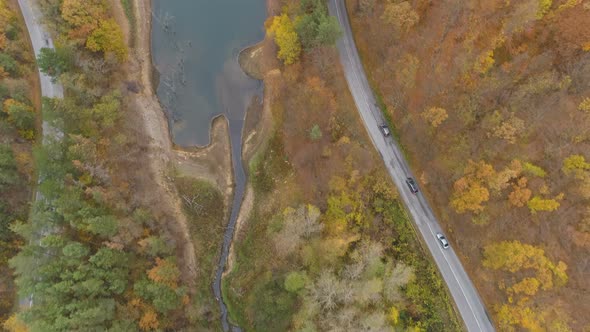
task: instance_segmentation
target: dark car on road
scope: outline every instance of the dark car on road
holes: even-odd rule
[[[406,180],[406,182],[412,193],[416,194],[417,192],[418,194],[418,188],[413,178],[409,177]]]
[[[386,137],[390,136],[390,131],[387,125],[383,124],[379,126],[380,129],[383,135]]]

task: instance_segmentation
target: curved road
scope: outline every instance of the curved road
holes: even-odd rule
[[[17,0],[22,13],[34,51],[36,58],[39,54],[41,48],[54,48],[51,37],[44,29],[40,22],[41,15],[36,7],[34,0]],[[63,88],[60,84],[52,82],[50,77],[39,71],[41,91],[42,97],[55,98],[63,98]],[[49,137],[61,137],[61,133],[47,122],[43,120],[42,124],[43,140],[44,144]],[[33,293],[26,298],[22,298],[19,302],[21,307],[31,307],[33,303]],[[42,195],[37,191],[35,197],[37,201],[43,199]],[[41,175],[39,175],[39,181],[41,181]],[[49,232],[44,230],[43,233]]]
[[[390,137],[384,137],[377,126],[385,122],[379,109],[367,79],[355,45],[345,6],[344,0],[330,0],[328,5],[331,15],[336,16],[343,31],[343,37],[339,40],[337,45],[348,85],[365,126],[374,145],[380,154],[390,175],[397,187],[401,197],[431,254],[453,298],[468,331],[494,331],[494,327],[476,290],[460,262],[452,247],[443,250],[436,237],[436,233],[443,232],[427,201],[422,194],[413,195],[404,181],[408,177],[413,177],[409,166],[396,142]]]

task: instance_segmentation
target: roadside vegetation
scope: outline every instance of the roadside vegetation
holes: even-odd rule
[[[266,92],[271,94],[274,129],[267,143],[249,162],[249,178],[254,190],[254,205],[249,218],[236,234],[234,267],[224,280],[223,292],[232,320],[247,331],[360,331],[403,330],[459,331],[461,327],[455,316],[441,280],[431,262],[426,259],[393,185],[387,176],[361,124],[338,63],[338,54],[333,46],[340,32],[334,19],[328,16],[325,2],[320,0],[281,2],[284,6],[278,15],[268,19],[263,54],[277,55],[279,62],[269,56],[262,58],[266,68],[279,68],[281,74],[266,81]]]
[[[145,147],[137,123],[138,119],[128,108],[126,96],[132,93],[122,81],[128,49],[118,24],[114,21],[108,1],[48,0],[39,2],[48,28],[52,29],[56,50],[44,49],[38,60],[39,68],[64,86],[64,99],[43,99],[43,114],[57,133],[48,135],[44,143],[35,147],[34,164],[41,179],[38,189],[40,196],[33,204],[30,219],[22,212],[10,228],[23,239],[17,255],[10,259],[10,266],[14,269],[20,298],[33,301],[33,307],[23,309],[3,324],[9,331],[22,331],[23,323],[29,331],[110,331],[165,330],[187,325],[184,310],[191,300],[182,281],[176,254],[176,240],[164,226],[170,217],[162,214],[158,206],[146,206],[142,197],[152,191],[145,179],[150,177],[144,158]],[[15,109],[22,110],[27,105],[22,98],[13,97],[15,102],[5,102],[5,111]],[[6,171],[18,172],[19,168],[17,162],[6,162]],[[4,156],[9,160],[10,153],[8,144]],[[18,133],[26,137],[26,131]]]
[[[24,240],[9,229],[20,220],[27,220],[30,206],[31,190],[35,180],[35,175],[32,154],[32,146],[37,139],[39,98],[33,92],[37,87],[32,51],[27,40],[24,24],[12,2],[2,0],[0,4],[0,324],[8,319],[15,306],[16,300],[16,289],[8,262],[15,254]]]
[[[560,331],[581,331],[590,328],[589,262],[590,234],[590,169],[588,162],[590,147],[590,80],[590,30],[577,28],[590,23],[590,4],[580,0],[454,2],[367,0],[346,0],[356,42],[373,85],[381,96],[424,188],[478,288],[501,330]]]

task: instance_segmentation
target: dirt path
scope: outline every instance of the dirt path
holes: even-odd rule
[[[126,16],[125,11],[122,5],[121,0],[110,0],[111,5],[114,18],[121,28],[126,41],[128,45],[132,45],[131,37],[130,25],[129,21]]]

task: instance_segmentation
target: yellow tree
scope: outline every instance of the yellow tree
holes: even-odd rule
[[[420,18],[417,12],[412,8],[411,4],[407,0],[399,3],[395,2],[389,2],[386,6],[382,18],[385,22],[394,26],[399,30],[404,32],[410,30],[413,26],[417,24]]]
[[[494,64],[495,63],[493,49],[492,51],[488,51],[481,54],[476,61],[474,65],[474,69],[477,73],[482,74],[486,74],[491,68]]]
[[[586,97],[586,98],[582,100],[578,107],[578,110],[588,112],[590,112],[590,97]],[[589,51],[590,49],[590,42],[589,45]]]
[[[424,120],[428,122],[431,126],[435,128],[437,127],[445,121],[448,117],[447,111],[445,109],[437,107],[431,107],[423,112],[421,115]]]
[[[156,330],[159,328],[159,323],[157,314],[154,310],[150,308],[143,315],[140,320],[139,325],[140,329],[145,330],[143,331]]]
[[[511,114],[511,117],[492,129],[492,131],[487,135],[506,140],[508,143],[512,144],[516,143],[516,139],[523,134],[525,128],[525,124],[523,120]]]
[[[2,326],[6,331],[13,332],[28,332],[29,330],[25,323],[20,320],[17,316],[13,314],[13,315],[8,318],[3,324]]]
[[[489,191],[479,183],[475,181],[464,178],[461,178],[454,183],[454,192],[451,201],[451,206],[459,213],[463,213],[467,211],[477,212],[481,212],[485,209],[481,204],[489,200]]]
[[[301,44],[292,21],[286,13],[285,13],[280,16],[275,16],[272,21],[272,23],[267,30],[268,34],[273,37],[275,42],[279,48],[278,57],[280,59],[287,65],[292,64],[297,61],[301,52]]]
[[[464,171],[464,176],[455,182],[453,188],[454,189],[450,203],[457,213],[463,213],[467,211],[471,211],[477,213],[482,212],[484,208],[481,204],[489,200],[489,191],[485,185],[494,182],[497,177],[494,167],[484,161],[474,162],[470,159]]]
[[[564,160],[562,170],[567,176],[574,172],[575,177],[581,178],[584,171],[590,170],[590,163],[586,162],[585,157],[581,155],[571,155]]]
[[[553,279],[556,279],[558,285],[564,285],[568,279],[566,272],[568,266],[560,260],[556,265],[547,258],[543,249],[516,241],[503,241],[484,246],[484,255],[483,266],[495,270],[502,270],[514,273],[518,271],[530,269],[535,270],[537,274],[536,277],[539,281],[543,289],[550,289],[553,285]]]
[[[498,193],[508,187],[511,180],[518,177],[521,173],[523,169],[522,163],[518,160],[512,160],[510,164],[503,170],[499,172],[493,176],[490,176],[488,183],[489,188],[496,193]]]
[[[87,40],[86,47],[90,50],[96,52],[104,52],[105,54],[112,53],[116,56],[119,61],[124,61],[127,57],[128,50],[127,49],[122,31],[118,24],[112,19],[105,20],[101,20],[98,28],[94,30]]]
[[[500,328],[504,331],[512,331],[515,329],[510,326],[515,325],[520,326],[531,332],[539,332],[544,331],[542,324],[544,321],[544,317],[543,312],[538,312],[527,306],[523,302],[516,305],[508,305],[506,304],[501,307],[498,313],[498,323]]]
[[[71,37],[78,38],[85,38],[94,30],[98,28],[100,20],[105,18],[107,12],[106,1],[100,0],[63,0],[61,7],[61,15],[64,20],[71,25],[72,29],[69,33]]]
[[[400,314],[399,310],[394,306],[392,306],[389,311],[389,313],[387,317],[392,326],[399,324]]]
[[[540,285],[540,281],[537,279],[528,277],[513,285],[507,290],[511,294],[521,294],[521,293],[526,295],[531,296],[535,295],[539,289]]]
[[[560,204],[556,199],[544,199],[539,196],[534,197],[528,201],[527,205],[532,213],[534,214],[539,211],[546,211],[548,212],[556,210],[559,208]]]

